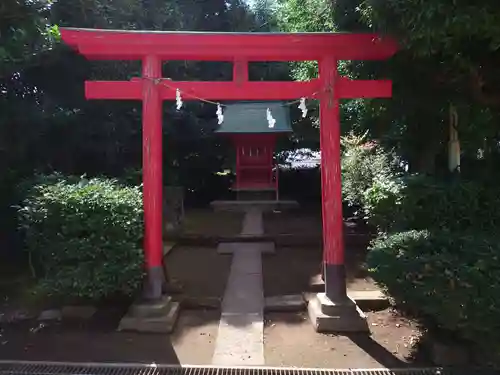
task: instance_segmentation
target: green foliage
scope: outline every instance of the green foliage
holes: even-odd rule
[[[285,31],[314,31],[377,32],[390,35],[399,41],[400,50],[392,60],[380,62],[362,61],[340,62],[339,67],[340,74],[359,79],[371,79],[390,78],[393,82],[393,94],[391,100],[364,100],[365,105],[356,108],[351,125],[359,131],[369,130],[370,138],[377,139],[386,147],[394,150],[409,163],[409,171],[416,173],[437,173],[441,164],[446,164],[447,134],[450,104],[457,108],[459,133],[463,158],[475,158],[478,149],[488,148],[498,150],[498,134],[496,126],[500,105],[498,89],[500,81],[497,67],[500,63],[500,6],[493,0],[480,0],[477,4],[459,0],[446,3],[440,0],[432,0],[424,3],[418,0],[339,0],[327,2],[329,16],[321,17],[322,0],[314,0],[315,6],[303,6],[303,2],[295,0],[281,0],[278,15],[280,27]],[[309,63],[294,65],[294,77],[301,80],[314,78],[317,74],[316,65]],[[342,111],[350,111],[344,102]]]
[[[49,50],[57,39],[57,27],[47,24],[47,18],[49,9],[50,1],[46,0],[3,0],[0,6],[0,79],[12,72],[15,69],[19,69],[19,65],[23,66],[28,62],[32,62],[37,55],[44,51]]]
[[[423,320],[429,328],[435,328],[455,333],[461,338],[471,340],[480,345],[495,345],[494,349],[499,350],[497,338],[500,334],[498,319],[500,312],[500,246],[498,239],[478,233],[471,235],[451,233],[446,231],[431,232],[427,231],[410,231],[395,234],[375,241],[368,256],[368,263],[374,278],[394,299],[397,304],[411,314]]]
[[[500,6],[495,0],[478,0],[473,4],[462,0],[447,2],[438,0],[428,1],[424,7],[419,0],[392,0],[386,1],[368,0],[360,2],[357,12],[363,22],[377,31],[389,34],[397,38],[400,42],[401,53],[393,68],[404,73],[409,62],[414,67],[418,65],[425,68],[418,73],[413,69],[414,79],[411,75],[401,76],[396,72],[397,81],[402,85],[418,79],[422,83],[407,87],[416,94],[416,87],[420,87],[422,91],[418,95],[420,99],[431,98],[443,109],[451,101],[458,103],[460,117],[467,117],[467,112],[473,109],[479,119],[463,119],[460,123],[460,129],[474,127],[475,132],[490,132],[479,124],[481,115],[477,113],[488,107],[496,107],[497,113],[500,104],[497,87],[500,80],[497,67],[500,61]],[[439,107],[432,106],[432,112],[439,113]]]
[[[100,179],[78,179],[65,180],[60,176],[50,176],[38,179],[18,211],[21,226],[25,236],[26,247],[32,257],[41,267],[41,285],[44,291],[50,295],[67,298],[97,299],[117,294],[130,295],[136,291],[142,279],[142,271],[143,257],[141,247],[141,240],[143,233],[143,220],[142,197],[139,189],[121,186],[112,180]]]
[[[411,49],[414,53],[428,56],[438,53],[454,54],[459,48],[467,48],[467,43],[462,46],[457,41],[483,41],[490,51],[500,50],[500,8],[495,0],[480,0],[472,4],[465,1],[459,1],[444,2],[439,0],[429,1],[424,8],[419,0],[392,0],[381,2],[374,0],[369,0],[360,3],[359,12],[366,23],[380,30],[393,33],[398,36],[404,41],[403,48]],[[457,56],[458,60],[464,56]]]
[[[290,0],[286,1],[278,1],[277,13],[278,25],[283,31],[292,32],[322,32],[335,31],[332,16],[332,8],[331,1],[327,0]],[[308,80],[317,76],[318,68],[316,62],[310,61],[302,62],[292,63],[292,74],[296,80]]]
[[[420,176],[408,176],[404,178],[393,178],[385,181],[385,185],[383,189],[376,183],[365,192],[365,207],[369,217],[369,221],[383,231],[393,232],[402,230],[415,229],[448,230],[457,232],[472,231],[494,232],[500,224],[500,189],[485,185],[480,181],[453,180],[449,181],[438,180],[432,177]]]
[[[383,195],[388,194],[398,188],[394,182],[397,171],[394,156],[388,153],[375,143],[366,141],[366,134],[362,137],[351,134],[342,138],[342,186],[343,198],[350,206],[371,209],[377,204],[378,200],[383,199]]]
[[[324,0],[308,0],[304,1],[298,0],[289,0],[287,1],[278,1],[277,11],[281,28],[291,32],[315,32],[334,31],[334,26],[332,16],[332,6],[330,1]]]
[[[342,162],[343,198],[351,206],[361,209],[368,222],[382,232],[392,232],[413,229],[444,229],[452,231],[495,231],[500,224],[500,190],[493,184],[485,184],[483,180],[468,180],[464,178],[455,178],[446,180],[430,176],[405,174],[398,165],[396,157],[375,143],[366,141],[366,135],[361,137],[352,134],[342,139]]]
[[[380,231],[388,230],[388,228],[392,228],[397,225],[401,224],[400,217],[394,212],[402,212],[400,208],[403,202],[403,193],[406,186],[403,177],[392,175],[389,173],[375,176],[372,185],[362,192],[362,198],[363,208],[367,222]]]

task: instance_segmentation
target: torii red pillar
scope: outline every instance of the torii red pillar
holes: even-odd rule
[[[163,201],[162,197],[163,185],[163,169],[162,162],[163,158],[162,145],[163,132],[162,121],[162,101],[156,80],[162,77],[162,61],[158,56],[149,55],[143,58],[142,73],[143,77],[148,77],[143,86],[143,134],[143,198],[145,230],[144,239],[144,246],[146,254],[147,282],[144,292],[146,299],[156,299],[162,295],[162,287],[164,283],[163,262]]]
[[[389,38],[383,39],[374,34],[312,33],[246,33],[147,32],[137,31],[95,30],[61,28],[61,34],[64,41],[89,58],[112,60],[141,60],[143,64],[143,78],[129,81],[108,81],[86,82],[86,98],[91,99],[143,100],[143,161],[145,232],[145,242],[144,246],[149,284],[147,296],[154,299],[161,297],[163,279],[162,257],[162,100],[176,100],[176,89],[184,93],[183,100],[196,100],[200,98],[211,100],[268,100],[294,100],[302,97],[320,100],[320,121],[324,262],[326,292],[318,297],[319,311],[314,310],[315,303],[310,303],[310,314],[319,329],[317,321],[323,321],[324,316],[332,316],[336,307],[349,305],[345,285],[340,159],[339,99],[344,99],[392,96],[391,81],[371,81],[353,80],[337,75],[337,60],[378,60],[390,58],[397,50],[396,43]],[[233,82],[182,82],[161,80],[161,62],[167,60],[232,61],[235,65]],[[248,80],[248,64],[252,61],[319,61],[319,78],[304,82],[252,82]]]
[[[346,299],[346,289],[344,259],[342,197],[341,187],[340,132],[339,100],[336,91],[336,85],[338,81],[337,62],[334,57],[327,57],[319,62],[319,78],[322,84],[323,90],[320,100],[320,134],[321,168],[322,205],[323,239],[323,265],[326,296],[331,300],[338,302]]]

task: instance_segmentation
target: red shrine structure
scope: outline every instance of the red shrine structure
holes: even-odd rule
[[[357,98],[390,97],[392,93],[391,81],[384,80],[353,80],[339,75],[337,67],[338,60],[381,60],[390,58],[397,50],[397,44],[391,39],[372,34],[324,33],[219,33],[128,31],[61,28],[62,40],[90,59],[115,60],[137,60],[142,62],[142,78],[129,81],[88,81],[84,87],[87,99],[141,100],[143,104],[143,188],[145,231],[144,247],[148,280],[145,296],[153,301],[161,299],[165,280],[163,269],[162,164],[162,100],[176,100],[176,89],[188,94],[183,99],[199,98],[224,101],[231,100],[254,101],[296,100],[303,97],[320,100],[320,125],[323,237],[323,254],[325,293],[319,294],[314,304],[320,306],[322,319],[332,315],[335,308],[349,305],[346,289],[344,257],[342,199],[341,188],[339,100]],[[162,79],[162,62],[167,60],[229,61],[234,64],[233,80],[229,82],[166,81]],[[254,61],[318,61],[319,78],[303,82],[249,81],[248,63]]]
[[[268,198],[270,192],[271,199],[279,200],[279,171],[274,159],[274,154],[277,138],[292,131],[290,124],[289,108],[282,102],[247,102],[243,103],[226,104],[223,121],[217,132],[230,138],[235,148],[235,168],[236,180],[231,189],[236,192],[237,199],[254,198]],[[275,122],[270,125],[267,117],[268,110]]]

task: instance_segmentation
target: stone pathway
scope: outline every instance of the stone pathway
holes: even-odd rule
[[[256,236],[263,235],[264,231],[263,224],[263,217],[262,210],[255,208],[250,208],[245,214],[243,221],[243,226],[241,235],[246,236]]]
[[[222,304],[222,310],[214,354],[212,361],[213,365],[233,366],[242,365],[264,365],[264,345],[263,341],[264,319],[264,302],[261,255],[264,248],[263,243],[246,243],[244,247],[231,244],[234,250],[231,268]],[[251,209],[245,213],[242,235],[261,235],[263,231],[262,211],[257,209]]]

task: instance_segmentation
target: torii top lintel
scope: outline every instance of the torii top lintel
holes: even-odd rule
[[[165,60],[233,61],[240,58],[249,61],[297,61],[320,60],[326,56],[334,56],[338,60],[382,60],[391,57],[397,50],[397,44],[393,39],[375,34],[327,33],[222,33],[206,32],[132,31],[65,28],[60,28],[63,41],[89,58],[109,60],[139,60],[148,55],[155,55]]]

